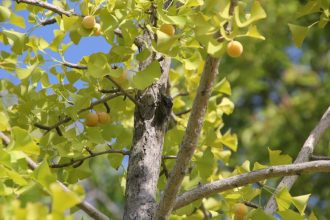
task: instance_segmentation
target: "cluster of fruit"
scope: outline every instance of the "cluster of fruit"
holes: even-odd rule
[[[96,113],[88,113],[85,118],[86,119],[85,124],[90,127],[94,127],[98,125],[99,124],[105,124],[109,122],[110,122],[110,117],[108,113],[104,112],[98,112]]]
[[[87,15],[89,16],[85,16],[82,21],[82,26],[86,29],[94,29],[94,35],[98,36],[101,35],[101,27],[99,23],[97,23],[95,17],[91,15]]]

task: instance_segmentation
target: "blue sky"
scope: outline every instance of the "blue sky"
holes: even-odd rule
[[[66,61],[73,63],[78,63],[81,58],[90,54],[98,52],[103,52],[108,53],[111,47],[102,36],[96,37],[92,36],[90,37],[82,37],[78,45],[72,44],[69,48],[64,55]],[[58,24],[56,23],[51,25],[43,26],[38,27],[31,32],[29,36],[35,36],[43,38],[50,43],[52,42],[53,38],[53,30],[59,29]],[[26,11],[20,11],[16,14],[25,18],[26,28],[23,29],[10,24],[8,22],[4,22],[0,23],[0,30],[7,29],[17,31],[23,33],[28,33],[26,32],[34,26],[34,25],[27,22],[28,14]],[[10,73],[1,69],[0,70],[0,79],[8,79],[17,84],[20,80],[15,77],[15,73]],[[4,44],[0,42],[0,51],[5,51],[10,52],[10,46]],[[61,60],[58,54],[55,53],[48,49],[44,50],[50,55],[57,59]],[[51,62],[46,64],[46,70],[55,64]],[[64,43],[69,43],[70,39],[67,34],[64,40]],[[45,55],[45,60],[50,58]],[[24,56],[20,56],[20,60],[22,60]],[[50,78],[51,82],[56,82]]]

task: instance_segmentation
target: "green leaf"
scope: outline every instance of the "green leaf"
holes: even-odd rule
[[[118,169],[122,163],[122,161],[124,157],[123,155],[119,154],[109,154],[108,157],[108,159],[110,163],[113,168]]]
[[[59,183],[53,183],[50,185],[50,189],[53,202],[52,205],[52,210],[56,211],[54,212],[62,213],[67,209],[72,207],[80,202],[80,198],[76,194],[71,191],[67,191],[62,188]]]
[[[23,79],[25,79],[29,77],[34,73],[37,68],[39,64],[37,61],[36,64],[35,62],[32,66],[28,66],[25,68],[17,68],[16,73],[18,78],[22,80]]]
[[[295,46],[300,48],[301,47],[304,40],[309,30],[309,28],[307,27],[291,24],[287,24],[289,25],[289,28],[292,34],[293,39]]]
[[[275,197],[278,207],[279,211],[284,211],[288,209],[289,209],[290,206],[293,200],[293,199],[289,192],[287,188],[283,188],[282,190],[275,195]],[[295,219],[294,217],[293,219]]]
[[[162,31],[157,30],[157,43],[156,45],[154,44],[155,49],[160,52],[161,52],[170,56],[175,56],[177,52],[176,47],[178,43],[178,40],[179,36],[170,36],[165,33],[161,32]]]
[[[309,216],[307,220],[318,220],[318,219],[313,211]]]
[[[156,79],[160,77],[161,73],[161,68],[158,62],[157,61],[153,61],[146,69],[140,72],[136,73],[133,77],[133,83],[135,87],[135,88],[143,90],[144,89],[152,84]]]
[[[71,17],[66,16],[62,16],[60,28],[65,31],[70,31],[77,28],[81,22],[82,19],[80,17],[76,16],[69,16]]]
[[[6,21],[10,16],[11,14],[10,10],[6,7],[2,6],[0,6],[0,22]]]
[[[258,20],[263,19],[267,17],[266,13],[262,7],[259,1],[254,1],[253,5],[252,6],[251,13],[250,17],[246,20],[242,22],[240,19],[240,10],[244,11],[243,10],[245,9],[240,9],[240,5],[235,8],[235,12],[234,17],[235,17],[235,21],[238,27],[246,27],[252,23]]]
[[[10,179],[17,184],[21,186],[24,186],[28,184],[28,183],[20,174],[13,170],[8,169],[1,165],[0,166],[0,176],[5,177]],[[5,174],[5,176],[1,176],[3,175]]]
[[[17,127],[13,127],[12,131],[14,143],[13,150],[23,151],[25,153],[29,155],[39,155],[40,151],[39,147],[38,146],[32,139],[28,132],[24,129]]]
[[[224,78],[214,86],[214,91],[222,93],[227,95],[231,95],[231,87],[229,81],[225,78]]]
[[[295,18],[297,18],[310,14],[315,13],[320,11],[320,5],[319,0],[309,0],[305,5],[298,9],[297,13],[297,17]]]
[[[238,145],[237,135],[235,134],[231,134],[230,130],[229,132],[228,130],[220,140],[222,144],[223,144],[235,152],[237,151],[237,143]]]
[[[211,176],[215,166],[215,162],[213,153],[212,152],[210,147],[209,147],[203,152],[203,156],[199,158],[198,158],[196,162],[199,173],[199,175],[204,181],[208,180],[206,179]]]
[[[46,158],[33,172],[35,178],[39,184],[40,184],[47,189],[49,189],[50,185],[56,181],[56,177],[52,173],[46,160]]]
[[[100,53],[95,53],[89,56],[89,59],[87,64],[88,70],[87,69],[87,74],[96,78],[101,78],[106,75],[109,74],[110,70],[110,66],[107,59],[107,55],[103,53],[99,52]]]
[[[234,104],[231,100],[226,97],[224,97],[221,102],[218,106],[219,109],[223,112],[228,115],[232,113],[234,109]]]
[[[253,171],[261,169],[264,169],[268,167],[268,166],[258,163],[260,162],[255,162],[253,167]]]
[[[276,220],[276,218],[270,215],[266,214],[263,210],[264,209],[259,208],[251,212],[251,214],[247,217],[250,217],[246,219],[250,219],[250,218],[254,220]]]
[[[1,149],[0,150],[0,164],[2,164],[8,167],[11,167],[12,165],[11,157],[10,154],[5,151]]]
[[[219,43],[215,41],[213,42],[214,41],[209,41],[207,47],[207,53],[213,56],[213,57],[217,57],[218,58],[225,52],[225,48],[223,43]]]
[[[277,165],[281,165],[290,164],[292,163],[292,159],[289,155],[283,154],[285,155],[281,155],[281,151],[280,150],[276,150],[272,151],[269,147],[268,149],[269,155],[270,165],[274,166]]]
[[[246,36],[262,40],[265,40],[265,37],[261,35],[257,29],[256,25],[251,25],[250,27],[249,25],[248,33],[247,31]]]
[[[301,215],[304,215],[304,212],[306,208],[307,204],[308,201],[311,194],[306,194],[308,195],[305,195],[293,197],[292,198],[293,205],[297,208]]]
[[[10,17],[10,22],[15,25],[21,28],[25,28],[25,19],[21,16],[15,15],[17,14],[12,13]]]
[[[10,127],[8,118],[7,117],[5,113],[4,112],[0,112],[0,131],[4,131],[8,129]]]
[[[22,54],[25,48],[25,44],[27,40],[27,38],[26,34],[14,31],[4,30],[2,32],[6,38],[6,40],[12,47],[12,51],[18,54]]]
[[[304,220],[304,217],[302,216],[298,213],[288,209],[283,211],[278,212],[278,213],[281,217],[282,220]]]

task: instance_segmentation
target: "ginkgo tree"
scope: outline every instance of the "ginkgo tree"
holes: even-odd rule
[[[96,156],[107,160],[112,168],[119,169],[127,163],[123,158],[128,157],[127,169],[120,176],[124,193],[125,208],[122,216],[113,215],[112,218],[140,219],[277,219],[272,215],[276,213],[283,219],[306,219],[305,210],[310,194],[292,196],[289,191],[301,173],[330,172],[330,163],[326,156],[310,163],[316,143],[330,124],[330,107],[306,140],[293,165],[291,157],[278,151],[269,149],[269,164],[250,163],[249,159],[233,168],[229,164],[238,147],[238,138],[224,122],[223,116],[233,114],[234,104],[231,99],[231,84],[221,73],[220,59],[227,55],[237,60],[245,52],[239,39],[266,40],[257,29],[267,17],[261,1],[215,0],[141,0],[113,1],[109,0],[79,1],[3,0],[0,9],[0,67],[20,79],[18,84],[1,79],[0,126],[1,147],[0,160],[0,215],[5,219],[73,219],[77,210],[83,210],[87,216],[96,219],[110,219],[105,213],[87,201],[82,182],[92,176],[90,165]],[[67,50],[82,39],[95,36],[103,37],[111,48],[109,52],[98,52],[82,57],[78,63],[69,62],[70,58],[65,56]],[[329,2],[311,0],[301,9],[300,17],[316,12],[322,14],[317,22],[323,29],[329,20]],[[283,179],[269,201],[264,201],[268,178],[290,176]],[[302,26],[290,24],[295,44],[299,47],[308,32]],[[53,26],[53,36],[51,41],[33,34],[33,30],[46,27]],[[77,86],[77,82],[83,82],[87,87]],[[26,23],[34,26],[27,31]],[[307,218],[317,219],[313,213]],[[19,32],[14,26],[25,30]]]

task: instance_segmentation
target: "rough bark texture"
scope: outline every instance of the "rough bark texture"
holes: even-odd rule
[[[133,141],[128,168],[126,187],[126,205],[124,215],[125,220],[133,219],[144,220],[152,219],[156,205],[155,196],[156,196],[157,184],[160,172],[162,152],[167,122],[171,112],[172,103],[170,98],[166,94],[169,69],[170,69],[170,59],[165,58],[161,63],[163,73],[159,81],[138,95],[137,100],[140,104],[140,106],[136,107],[135,114]]]
[[[204,118],[207,108],[208,101],[214,82],[216,76],[218,72],[219,63],[219,59],[208,56],[206,60],[204,70],[202,74],[200,82],[189,119],[185,134],[182,141],[175,165],[171,173],[159,205],[156,215],[155,219],[168,219],[169,216],[173,208],[175,200],[181,186],[182,181],[186,173],[186,171],[196,148],[202,127],[203,126]]]
[[[330,106],[323,115],[320,121],[310,134],[308,138],[307,138],[296,159],[293,164],[296,164],[309,161],[311,156],[312,156],[314,149],[317,143],[322,135],[329,126],[330,124]],[[296,180],[297,180],[298,176],[287,176],[289,177],[284,177],[277,187],[276,192],[277,192],[284,188],[285,187],[289,190],[291,189]],[[269,213],[273,213],[277,208],[277,206],[274,195],[273,195],[268,202],[265,208],[265,212]]]

